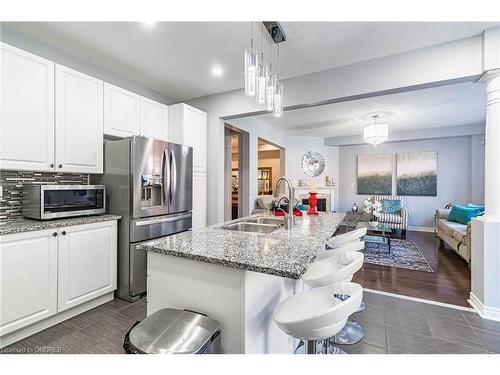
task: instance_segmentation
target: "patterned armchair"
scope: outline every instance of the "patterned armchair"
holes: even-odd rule
[[[403,237],[404,235],[405,237],[408,226],[409,211],[406,207],[407,202],[405,196],[374,196],[373,199],[375,201],[379,201],[381,204],[383,199],[400,200],[401,202],[401,211],[397,213],[381,213],[378,218],[378,222],[388,224],[394,229],[398,229],[402,230]]]

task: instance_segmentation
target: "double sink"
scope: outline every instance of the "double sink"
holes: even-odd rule
[[[259,233],[266,234],[278,229],[284,226],[284,218],[262,217],[252,217],[250,218],[245,218],[233,223],[224,225],[220,229],[228,230],[244,232]]]

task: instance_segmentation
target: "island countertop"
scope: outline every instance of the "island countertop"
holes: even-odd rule
[[[222,225],[243,220],[239,219],[215,225],[199,230],[189,231],[143,243],[136,248],[140,250],[151,251],[167,255],[180,257],[236,268],[293,279],[300,279],[310,263],[324,246],[325,242],[331,237],[344,217],[345,213],[320,213],[319,215],[298,217],[292,229],[281,228],[267,234],[241,232],[222,229]]]

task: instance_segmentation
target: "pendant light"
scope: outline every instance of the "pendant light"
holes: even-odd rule
[[[257,70],[259,63],[259,56],[253,45],[253,22],[251,22],[251,31],[250,48],[245,50],[245,69],[244,73],[245,77],[245,95],[251,97],[256,96],[257,84],[256,80],[257,78]]]
[[[272,61],[273,63],[272,54],[272,45],[271,43],[269,44],[270,50],[269,55],[270,60],[269,69],[269,79],[266,88],[266,110],[270,112],[273,111],[274,107],[274,96],[277,80],[277,76],[272,71]]]
[[[273,102],[273,117],[282,117],[283,113],[283,93],[284,89],[283,84],[279,79],[279,43],[277,46],[277,66],[276,83]]]
[[[388,124],[381,124],[377,123],[378,115],[374,115],[374,124],[364,127],[364,141],[377,147],[378,144],[385,142],[388,138]]]
[[[263,41],[264,33],[261,28],[261,41],[260,58],[257,73],[257,78],[256,85],[257,83],[256,92],[256,100],[257,104],[266,104],[266,90],[270,72],[269,71],[269,65],[264,60],[264,48]]]

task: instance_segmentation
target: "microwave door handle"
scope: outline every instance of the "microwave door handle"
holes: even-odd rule
[[[166,148],[163,153],[162,160],[162,185],[163,205],[168,205],[168,200],[169,202],[170,197],[168,196],[171,188],[170,164],[170,162],[168,154],[167,155],[168,150]]]
[[[170,149],[171,163],[170,161],[171,174],[171,178],[170,199],[170,204],[171,206],[174,202],[174,198],[177,192],[177,165],[174,151]]]

